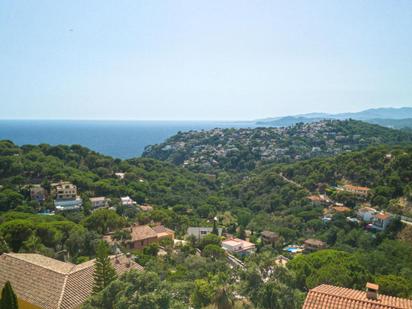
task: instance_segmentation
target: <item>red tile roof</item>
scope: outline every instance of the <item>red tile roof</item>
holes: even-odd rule
[[[78,265],[63,262],[37,254],[5,253],[0,256],[0,286],[3,286],[6,281],[10,281],[15,292],[19,298],[29,303],[45,309],[67,309],[78,308],[91,294],[94,281],[93,277],[95,260],[91,260]],[[127,257],[123,255],[110,256],[111,261],[118,275],[132,269],[136,269],[142,271],[143,267],[133,261],[129,261]]]
[[[375,218],[383,220],[385,220],[389,218],[390,218],[390,214],[386,213],[379,213],[375,215]]]
[[[412,309],[412,300],[394,297],[380,294],[377,300],[367,299],[365,291],[343,288],[324,284],[310,290],[308,294],[302,309],[326,309],[324,308],[333,309]]]
[[[346,190],[355,191],[364,191],[366,192],[370,190],[370,188],[366,187],[359,186],[349,185],[344,185],[344,187]]]
[[[333,206],[332,208],[334,211],[340,213],[349,212],[352,210],[348,207],[344,206]]]

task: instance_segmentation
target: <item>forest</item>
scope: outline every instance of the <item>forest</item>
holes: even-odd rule
[[[201,172],[165,161],[145,157],[126,160],[113,159],[78,145],[67,146],[27,145],[19,147],[10,141],[0,141],[0,252],[33,252],[78,264],[96,257],[97,247],[104,234],[111,232],[122,238],[121,229],[134,223],[145,224],[160,223],[174,231],[177,239],[188,240],[183,244],[175,246],[168,240],[132,252],[136,262],[145,267],[145,272],[131,271],[114,280],[104,289],[90,298],[83,308],[186,308],[190,305],[195,308],[300,308],[308,290],[323,283],[360,289],[369,281],[379,283],[382,293],[394,296],[412,298],[412,227],[400,221],[400,215],[412,216],[412,150],[407,135],[397,143],[365,145],[361,149],[288,162],[268,162],[250,170],[235,171],[218,168]],[[221,246],[222,238],[212,234],[198,240],[185,236],[189,226],[213,226],[214,222],[227,233],[256,244],[256,254],[238,257],[245,267],[231,267]],[[69,181],[77,186],[84,203],[82,211],[48,213],[55,210],[52,195],[41,203],[30,198],[30,186],[37,183],[49,190],[52,183],[60,180]],[[364,224],[348,219],[356,216],[356,212],[364,203],[395,216],[388,227],[381,231],[369,231]],[[349,214],[336,213],[330,221],[324,222],[325,206],[311,202],[308,195],[325,195],[349,208]],[[284,246],[303,243],[309,237],[325,242],[326,249],[296,256],[284,250]],[[139,204],[151,204],[154,211],[147,212],[121,205],[120,196],[129,196]],[[361,197],[338,189],[347,183],[370,188],[369,196]],[[104,196],[110,199],[110,209],[92,210],[89,197]],[[279,235],[279,241],[270,245],[261,240],[262,231],[270,231]],[[287,267],[280,266],[273,262],[281,255],[289,259]],[[115,176],[117,172],[125,173],[123,180]],[[166,255],[159,255],[159,249],[165,251]]]

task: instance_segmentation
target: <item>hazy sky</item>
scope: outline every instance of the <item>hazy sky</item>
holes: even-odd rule
[[[395,106],[412,106],[412,1],[408,0],[352,0],[253,1],[227,0],[184,1],[138,0],[124,1],[92,0],[48,1],[0,0],[0,118],[171,119],[252,119],[280,115],[319,111],[328,112],[356,111],[372,107]]]

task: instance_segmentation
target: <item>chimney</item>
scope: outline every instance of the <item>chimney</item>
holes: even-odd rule
[[[369,283],[369,281],[366,285],[366,295],[368,299],[373,300],[378,300],[378,297],[379,285],[373,283]]]

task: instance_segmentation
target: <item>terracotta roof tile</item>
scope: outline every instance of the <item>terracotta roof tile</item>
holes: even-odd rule
[[[151,238],[157,238],[157,234],[150,226],[146,225],[136,225],[131,227],[131,240],[129,241],[137,241],[146,239]]]
[[[303,309],[321,309],[325,308],[332,309],[412,309],[412,300],[394,297],[380,294],[377,300],[367,299],[365,291],[356,290],[328,285],[324,284],[310,290],[303,306]]]
[[[0,255],[0,286],[3,286],[6,281],[10,281],[18,297],[32,304],[45,309],[68,309],[75,308],[82,304],[90,295],[92,291],[93,283],[94,264],[95,260],[91,260],[78,265],[63,262],[37,254],[24,254],[8,253]],[[129,261],[127,257],[123,255],[110,256],[111,261],[117,272],[119,274],[132,269],[136,269],[142,271],[143,267],[133,261]]]

